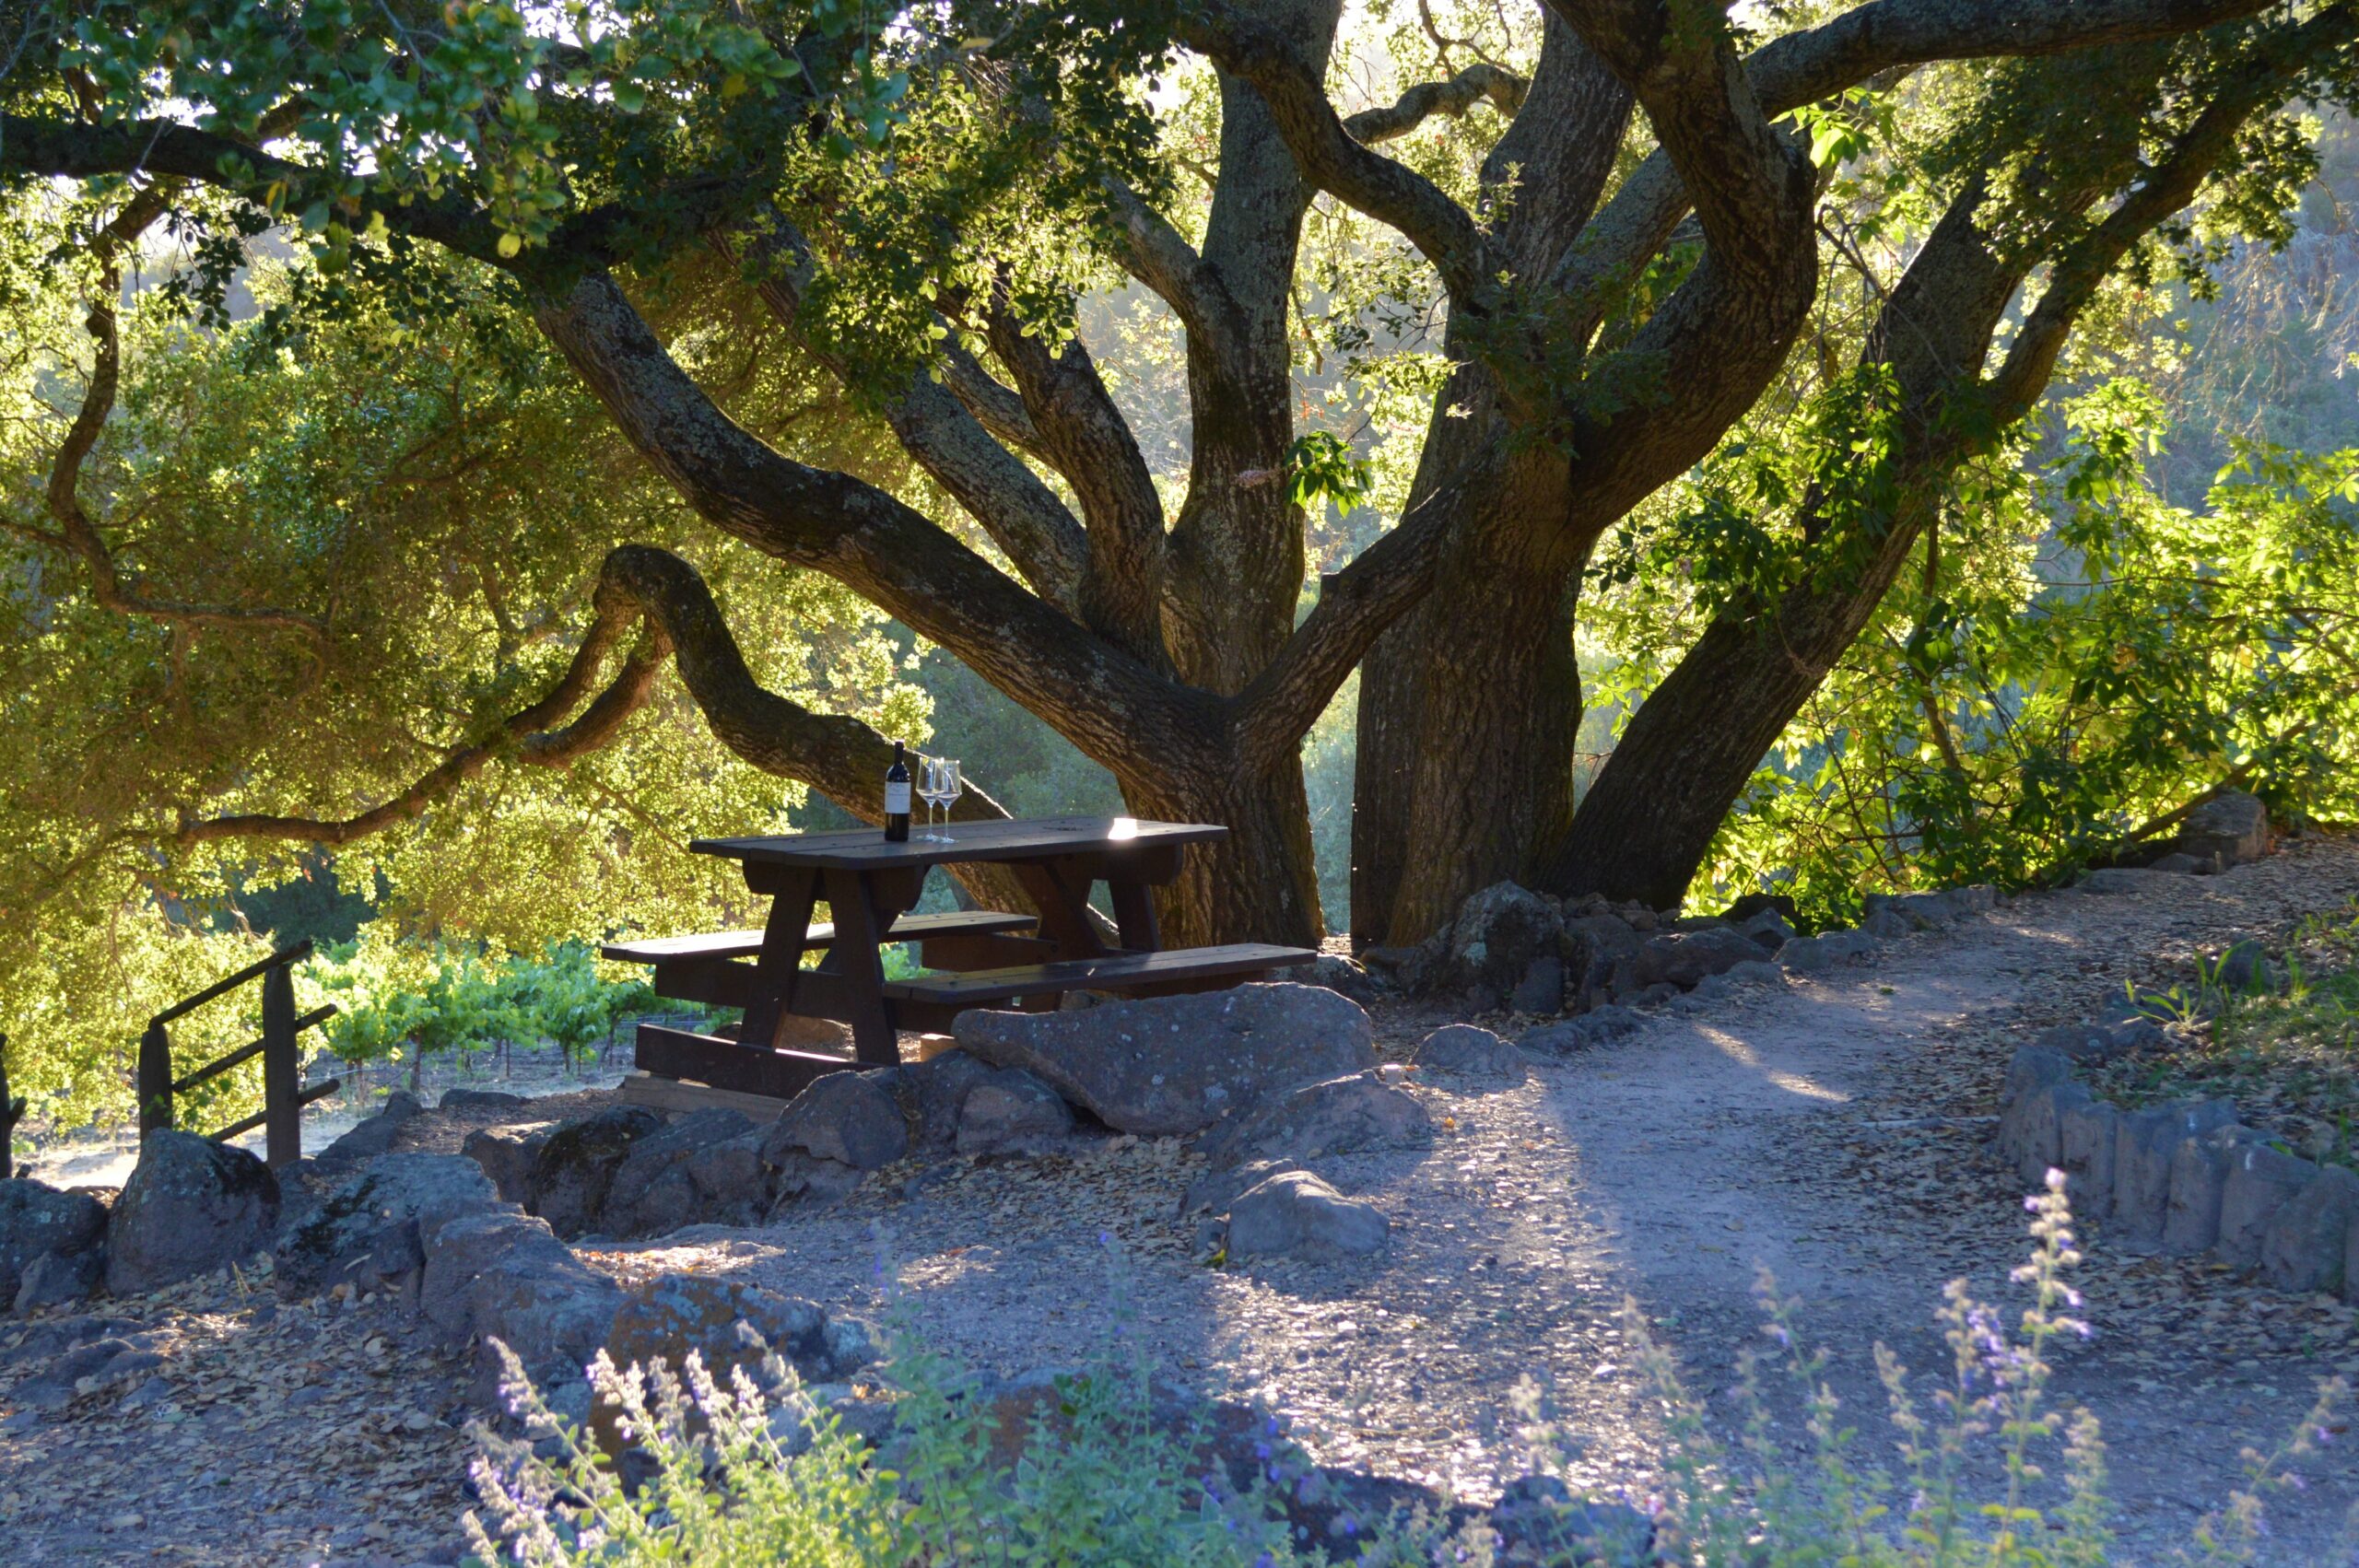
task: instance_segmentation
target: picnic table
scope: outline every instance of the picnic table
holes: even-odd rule
[[[1073,989],[1150,994],[1229,986],[1316,958],[1315,951],[1260,943],[1162,950],[1152,891],[1178,880],[1187,847],[1225,838],[1225,825],[1070,816],[957,823],[950,841],[886,841],[881,829],[695,840],[692,850],[740,861],[749,890],[771,901],[763,929],[609,943],[601,950],[611,960],[652,964],[659,996],[745,1011],[734,1037],[644,1024],[638,1028],[637,1065],[648,1074],[787,1099],[823,1072],[898,1064],[899,1032],[945,1030],[957,1012],[980,1004],[1050,1007]],[[932,867],[962,862],[1006,863],[1037,907],[1038,913],[984,910],[911,915]],[[797,1017],[850,1024],[853,1054],[802,1048],[791,1040]],[[887,980],[881,949],[893,942],[917,942],[925,976]],[[1106,941],[1088,904],[1096,883],[1107,883],[1116,936]],[[834,919],[812,923],[821,901]],[[812,952],[825,951],[816,968],[803,965]]]

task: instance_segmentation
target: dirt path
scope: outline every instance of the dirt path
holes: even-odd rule
[[[2265,864],[2140,894],[2026,898],[1954,930],[1891,944],[1873,964],[1678,1015],[1577,1060],[1543,1063],[1524,1087],[1485,1094],[1418,1087],[1440,1129],[1432,1147],[1314,1162],[1338,1186],[1378,1201],[1396,1226],[1389,1251],[1365,1263],[1214,1270],[1194,1263],[1173,1210],[1198,1165],[1172,1144],[1111,1139],[1075,1157],[893,1171],[840,1206],[766,1231],[695,1233],[593,1255],[625,1276],[668,1266],[736,1274],[860,1315],[886,1310],[880,1272],[898,1272],[905,1306],[933,1343],[988,1371],[1012,1373],[1078,1360],[1117,1295],[1172,1378],[1210,1391],[1253,1395],[1289,1413],[1320,1456],[1485,1496],[1520,1457],[1509,1390],[1529,1375],[1576,1442],[1575,1480],[1643,1493],[1655,1476],[1654,1421],[1634,1378],[1619,1304],[1634,1298],[1715,1418],[1728,1418],[1735,1352],[1759,1340],[1753,1273],[1764,1262],[1806,1304],[1806,1336],[1837,1354],[1834,1381],[1874,1463],[1891,1458],[1868,1350],[1879,1339],[1920,1370],[1946,1365],[1932,1314],[1950,1278],[2013,1306],[2004,1276],[2024,1252],[2019,1184],[1984,1149],[2007,1056],[2032,1027],[2091,1013],[2127,981],[2169,983],[2195,948],[2267,933],[2359,895],[2359,840],[2299,844]],[[417,1562],[447,1537],[456,1479],[380,1484],[368,1445],[311,1450],[387,1398],[366,1309],[320,1325],[345,1352],[317,1357],[318,1403],[288,1410],[275,1383],[256,1383],[217,1425],[268,1410],[276,1538],[303,1552],[235,1550],[244,1489],[221,1450],[146,1441],[153,1414],[100,1407],[0,1441],[0,1532],[75,1561]],[[2126,1258],[2098,1233],[2083,1273],[2096,1339],[2064,1358],[2058,1385],[2104,1420],[2125,1562],[2155,1562],[2236,1483],[2241,1443],[2275,1444],[2307,1407],[2316,1377],[2359,1362],[2351,1308],[2247,1286],[2202,1261]],[[2308,1492],[2274,1498],[2265,1562],[2325,1561],[2352,1491],[2340,1449],[2328,1449]],[[185,1422],[229,1352],[269,1368],[276,1332],[239,1341],[235,1304],[205,1302],[209,1328],[165,1374]],[[163,1460],[137,1481],[176,1504],[111,1535],[67,1477],[137,1456]],[[445,1404],[455,1368],[419,1358],[414,1403],[437,1418],[432,1431],[379,1434],[404,1466],[452,1454]],[[1386,1046],[1402,1055],[1445,1014],[1387,1008],[1378,1019]],[[357,1533],[391,1492],[394,1539]]]

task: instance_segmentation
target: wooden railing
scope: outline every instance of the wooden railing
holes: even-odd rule
[[[208,1135],[220,1142],[261,1126],[266,1127],[265,1162],[275,1169],[301,1158],[299,1114],[303,1106],[340,1088],[338,1078],[308,1086],[301,1084],[298,1035],[337,1013],[332,1003],[297,1016],[290,967],[311,954],[309,939],[280,951],[154,1015],[142,1038],[135,1075],[140,1134],[174,1125],[173,1097],[258,1056],[262,1058],[264,1106],[263,1111]],[[197,1008],[259,978],[261,982],[261,1037],[178,1078],[173,1077],[168,1025]]]

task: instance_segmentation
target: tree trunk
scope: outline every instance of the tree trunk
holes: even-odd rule
[[[1415,942],[1450,918],[1466,896],[1499,879],[1524,880],[1542,849],[1561,838],[1572,818],[1572,752],[1582,709],[1571,631],[1578,571],[1587,553],[1567,544],[1563,461],[1529,449],[1504,460],[1494,484],[1472,487],[1466,505],[1469,522],[1425,604],[1380,639],[1363,669],[1359,715],[1359,800],[1355,813],[1352,924],[1355,936],[1397,945]]]
[[[1315,948],[1323,937],[1309,816],[1299,757],[1291,754],[1275,767],[1255,776],[1239,769],[1174,768],[1164,774],[1121,780],[1125,800],[1139,815],[1162,820],[1225,824],[1231,833],[1220,843],[1190,847],[1183,855],[1180,879],[1157,895],[1157,911],[1163,946],[1175,947],[1247,940]]]

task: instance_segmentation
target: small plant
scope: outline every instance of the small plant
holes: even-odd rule
[[[1151,1373],[1128,1329],[1118,1273],[1109,1333],[1094,1359],[1035,1409],[1012,1461],[963,1371],[917,1340],[902,1310],[887,1340],[900,1420],[882,1457],[845,1433],[774,1355],[722,1385],[691,1355],[682,1375],[598,1361],[589,1369],[595,1395],[619,1410],[621,1432],[647,1456],[634,1487],[588,1435],[551,1410],[504,1349],[506,1395],[529,1433],[555,1435],[555,1459],[479,1430],[475,1477],[486,1508],[466,1522],[481,1563],[505,1559],[540,1568],[806,1564],[818,1568],[928,1568],[956,1564],[1301,1568],[1331,1559],[1290,1530],[1280,1503],[1297,1476],[1273,1428],[1253,1449],[1250,1482],[1234,1488],[1207,1456],[1205,1428],[1157,1420]],[[1541,1387],[1527,1376],[1509,1396],[1537,1473],[1556,1482],[1523,1487],[1517,1532],[1542,1563],[1614,1568],[1648,1561],[1705,1568],[1789,1568],[1838,1562],[1863,1568],[2071,1568],[2110,1562],[2102,1436],[2095,1415],[2055,1399],[2049,1357],[2057,1341],[2087,1334],[2068,1274],[2079,1263],[2061,1173],[2049,1172],[2045,1191],[2027,1199],[2034,1250],[2012,1278],[2031,1297],[2014,1322],[1953,1282],[1941,1307],[1952,1363],[1927,1400],[1889,1350],[1875,1348],[1899,1473],[1866,1459],[1825,1375],[1828,1357],[1802,1344],[1797,1306],[1765,1271],[1758,1289],[1771,1352],[1742,1354],[1735,1440],[1717,1435],[1635,1304],[1625,1307],[1625,1332],[1664,1414],[1661,1492],[1637,1508],[1563,1486],[1570,1436],[1543,1419]],[[2245,1451],[2245,1484],[2189,1530],[2183,1556],[2210,1562],[2251,1562],[2261,1538],[2261,1501],[2322,1438],[2343,1386],[2331,1379],[2295,1435],[2271,1454]],[[1490,1568],[1499,1543],[1479,1520],[1459,1527],[1426,1512],[1356,1529],[1345,1560],[1371,1568]],[[1772,1370],[1790,1387],[1808,1439],[1804,1461],[1790,1460],[1766,1385]],[[1973,1478],[1987,1467],[2004,1479],[1978,1491]]]

